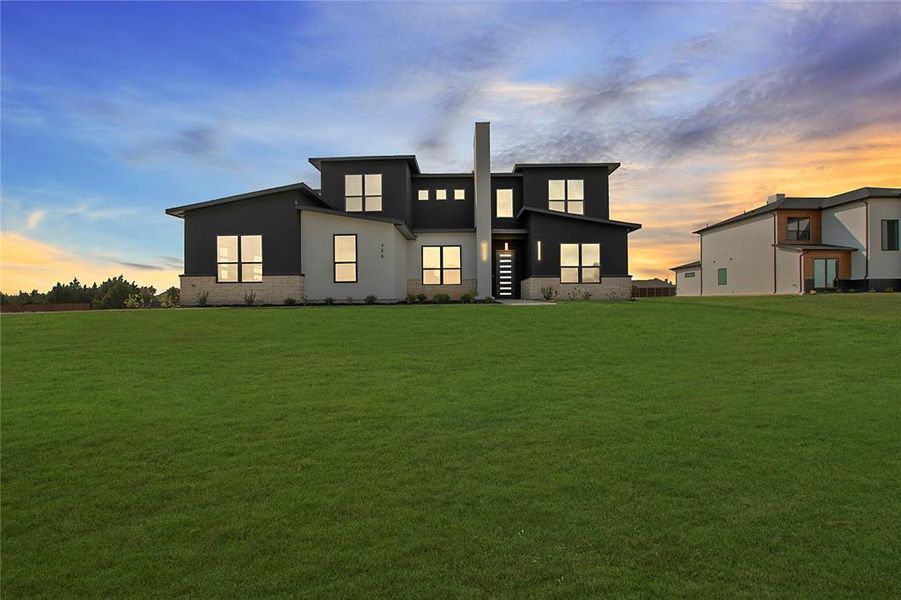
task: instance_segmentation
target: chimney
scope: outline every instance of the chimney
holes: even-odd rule
[[[767,204],[768,204],[782,200],[786,197],[784,193],[777,193],[769,196],[768,196],[767,200]]]
[[[476,242],[478,251],[477,262],[477,297],[484,298],[492,296],[491,276],[492,270],[491,252],[492,240],[490,138],[490,122],[475,122],[473,147],[474,151],[474,186]]]

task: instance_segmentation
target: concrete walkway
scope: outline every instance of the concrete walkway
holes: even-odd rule
[[[554,305],[554,302],[548,302],[531,300],[523,299],[497,299],[497,302],[505,305],[514,306],[547,306]]]

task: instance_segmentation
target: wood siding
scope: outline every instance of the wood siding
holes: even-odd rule
[[[838,259],[837,268],[837,279],[850,279],[851,275],[851,251],[845,250],[809,250],[804,252],[802,256],[803,266],[803,275],[804,283],[802,287],[805,291],[812,289],[814,276],[814,259],[833,258]]]
[[[821,211],[814,209],[810,210],[777,210],[777,227],[778,243],[797,244],[822,244],[822,230]],[[811,224],[811,239],[802,241],[789,241],[787,234],[788,217],[805,217],[810,218]]]

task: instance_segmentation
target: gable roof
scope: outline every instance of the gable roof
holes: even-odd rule
[[[619,167],[621,163],[516,163],[513,168],[513,173],[518,173],[525,169],[540,168],[585,168],[602,167],[607,169],[608,175],[612,173]]]
[[[770,213],[780,209],[785,210],[795,209],[810,210],[819,210],[873,197],[901,197],[901,188],[888,188],[864,187],[830,197],[821,198],[817,197],[783,197],[767,204],[753,209],[741,214],[706,226],[692,233],[700,234],[715,228],[727,225],[760,215]]]
[[[305,194],[324,206],[327,206],[317,191],[312,189],[306,184],[302,182],[291,184],[233,195],[211,200],[169,208],[165,210],[166,214],[172,215],[178,217],[183,218],[186,211],[193,210],[239,201],[270,194],[297,190]]]
[[[523,206],[517,214],[515,218],[517,221],[525,212],[552,216],[592,222],[609,225],[624,227],[630,231],[634,231],[641,228],[641,224],[611,220],[600,218],[548,210],[534,207]]]
[[[656,288],[660,287],[669,288],[676,287],[672,283],[662,280],[658,278],[653,278],[648,280],[633,280],[632,285],[639,288]]]
[[[421,172],[415,155],[368,155],[366,156],[323,157],[318,157],[308,158],[309,161],[316,169],[321,171],[321,165],[325,162],[371,161],[390,160],[405,160],[409,165],[413,174],[419,175]]]

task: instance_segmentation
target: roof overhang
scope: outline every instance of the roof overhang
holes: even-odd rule
[[[255,197],[277,193],[296,190],[306,194],[317,201],[324,204],[319,193],[311,188],[306,184],[302,182],[239,194],[201,202],[174,207],[166,209],[165,213],[182,219],[187,211],[195,210],[219,205],[253,198]]]
[[[591,222],[608,225],[627,228],[630,232],[641,228],[642,224],[618,221],[568,213],[554,211],[532,207],[525,206],[520,209],[515,218],[517,220],[521,218],[524,213],[530,213],[569,219]]]
[[[858,251],[858,248],[853,247],[825,244],[801,244],[777,243],[776,248],[788,250],[804,251],[809,250],[826,250],[849,251]]]
[[[693,261],[695,262],[688,263],[678,266],[668,269],[674,271],[685,269],[696,268],[701,268],[701,261]]]
[[[526,169],[545,168],[605,168],[609,174],[612,174],[616,169],[620,167],[621,163],[589,163],[518,163],[514,165],[513,172],[516,173]]]
[[[416,240],[416,235],[410,228],[405,221],[388,217],[384,217],[340,211],[329,208],[307,206],[298,204],[296,207],[299,212],[313,212],[333,216],[354,219],[385,223],[394,225],[404,238],[410,240]]]
[[[365,156],[324,157],[309,158],[309,161],[316,169],[321,171],[322,163],[329,162],[349,162],[372,161],[406,161],[409,165],[413,174],[419,175],[421,172],[415,155],[369,155]]]

